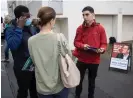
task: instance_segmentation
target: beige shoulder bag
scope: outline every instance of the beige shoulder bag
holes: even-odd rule
[[[58,40],[59,52],[59,64],[61,76],[61,78],[65,87],[68,88],[72,88],[77,86],[78,84],[79,86],[80,80],[80,73],[77,67],[76,66],[76,65],[72,59],[68,54],[67,52],[66,54],[66,49],[64,45],[63,47],[63,44],[61,43],[63,43],[61,39],[62,37],[62,35],[58,33],[57,36]],[[62,48],[64,52],[65,50],[64,55],[62,52],[61,54]]]

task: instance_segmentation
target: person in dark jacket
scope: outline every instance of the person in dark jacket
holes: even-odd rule
[[[9,62],[9,48],[6,41],[5,42],[5,48],[4,52],[5,54],[5,58],[1,60],[4,62]],[[5,16],[4,22],[5,26],[4,30],[4,34],[5,36],[5,32],[8,27],[10,27],[11,23],[11,18],[8,14],[7,16]]]
[[[21,70],[25,63],[28,58],[30,57],[28,49],[28,40],[33,34],[34,33],[30,32],[30,26],[31,22],[30,18],[29,9],[27,7],[20,5],[14,9],[15,18],[16,19],[12,20],[12,25],[9,27],[7,29],[5,33],[6,33],[5,35],[8,46],[10,49],[13,57],[14,63],[13,70],[14,68],[14,73],[16,77],[18,86],[19,87],[18,89],[17,98],[27,98],[28,94],[28,89],[30,93],[30,98],[37,98],[36,85],[35,80],[35,76],[34,71],[23,71]]]
[[[97,72],[100,61],[100,54],[104,53],[106,49],[107,45],[107,40],[105,31],[103,27],[103,26],[98,23],[96,23],[95,18],[94,9],[92,7],[88,6],[82,10],[82,12],[84,20],[83,24],[78,27],[76,32],[76,36],[74,41],[74,45],[76,48],[72,54],[78,58],[77,66],[80,72],[81,76],[80,84],[76,87],[76,97],[74,98],[80,98],[80,97],[82,90],[82,84],[84,77],[86,69],[88,69],[89,73],[88,78],[89,82],[88,89],[88,98],[94,98],[95,81],[96,75],[97,77]]]

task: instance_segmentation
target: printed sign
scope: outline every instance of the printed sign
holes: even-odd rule
[[[128,67],[132,66],[130,65],[131,57],[131,49],[129,44],[119,43],[115,43],[113,46],[111,58],[110,66],[111,68],[115,68],[124,70],[128,70]]]

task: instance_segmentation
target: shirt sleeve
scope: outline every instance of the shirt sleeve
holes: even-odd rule
[[[8,46],[11,50],[16,50],[19,46],[21,44],[23,33],[22,34],[22,29],[18,27],[17,27],[13,29],[12,27],[8,27],[10,28],[7,28],[5,32],[5,36]]]
[[[105,50],[106,52],[107,46],[107,39],[105,30],[101,25],[100,27],[100,48]]]
[[[81,33],[82,35],[81,28],[82,27],[78,27],[76,31],[76,35],[74,41],[74,46],[79,49],[84,49],[84,44],[82,42],[82,37]]]
[[[32,50],[31,39],[32,38],[29,38],[28,43],[28,48],[31,59],[33,60]]]
[[[68,44],[68,42],[64,35],[61,33],[60,36],[61,34],[61,39],[62,45],[65,50],[64,51],[68,53],[70,57],[72,57],[72,53]]]

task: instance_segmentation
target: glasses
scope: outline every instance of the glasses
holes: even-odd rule
[[[89,16],[88,12],[87,14],[81,14],[84,16]]]

